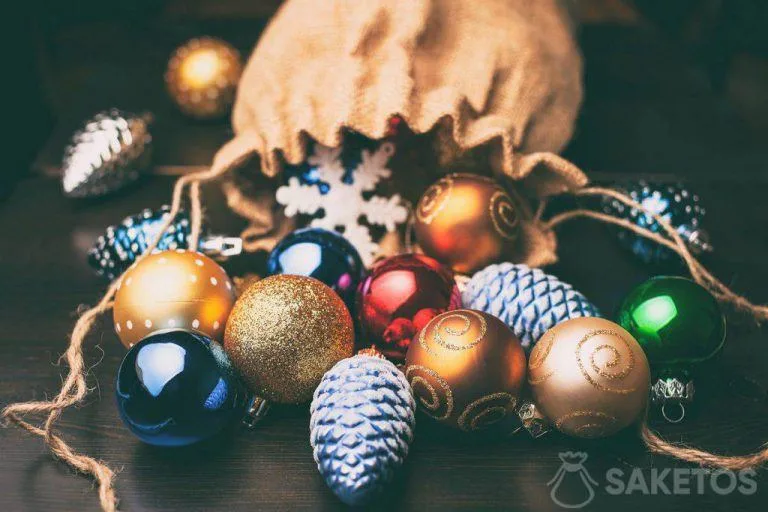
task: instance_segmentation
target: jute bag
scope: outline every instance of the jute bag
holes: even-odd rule
[[[570,138],[582,95],[581,60],[565,5],[557,0],[288,0],[275,16],[252,55],[242,78],[233,115],[236,136],[218,152],[209,170],[181,177],[174,186],[171,213],[160,235],[167,229],[185,198],[189,200],[192,232],[189,246],[196,247],[202,220],[201,183],[220,178],[256,154],[267,177],[279,174],[283,162],[298,163],[305,159],[309,139],[330,147],[341,145],[342,130],[351,129],[376,140],[384,136],[391,116],[399,115],[416,134],[432,133],[439,143],[435,148],[446,165],[455,157],[479,147],[488,149],[487,164],[513,194],[525,219],[523,252],[509,259],[537,266],[553,262],[556,257],[555,227],[571,218],[589,217],[625,227],[675,251],[684,259],[694,279],[712,292],[719,300],[746,311],[759,320],[768,320],[768,307],[756,306],[729,290],[692,256],[673,226],[649,211],[666,232],[660,236],[623,220],[588,210],[573,210],[544,220],[547,196],[563,193],[585,196],[609,196],[641,211],[644,207],[611,189],[587,188],[588,179],[580,169],[556,154]],[[3,412],[4,417],[45,440],[55,456],[98,481],[101,505],[106,512],[116,510],[117,502],[113,487],[114,472],[104,463],[76,452],[52,429],[64,409],[81,402],[87,393],[82,352],[83,341],[99,316],[110,310],[118,279],[97,304],[77,320],[65,357],[70,369],[58,395],[51,400],[11,404]],[[229,180],[223,183],[229,206],[252,222],[244,234],[247,250],[267,249],[291,227],[267,191],[250,198]],[[701,450],[673,445],[656,436],[643,421],[640,434],[650,450],[700,464],[731,469],[751,468],[768,460],[768,449],[748,456],[717,456]],[[42,414],[45,420],[39,426],[24,419],[28,414]]]

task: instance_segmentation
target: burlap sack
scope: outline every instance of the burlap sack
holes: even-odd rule
[[[570,139],[582,96],[582,66],[566,5],[556,0],[288,0],[273,18],[251,56],[243,74],[233,115],[235,133],[250,140],[253,151],[261,156],[262,171],[269,176],[276,176],[283,162],[298,164],[305,159],[309,138],[332,148],[342,144],[342,128],[352,129],[374,139],[384,137],[391,116],[400,115],[416,134],[436,132],[443,159],[484,144],[492,147],[486,166],[520,182],[525,192],[540,197],[584,186],[588,180],[576,167],[554,155]],[[536,266],[554,261],[554,236],[526,226],[526,237],[530,239],[516,259]]]

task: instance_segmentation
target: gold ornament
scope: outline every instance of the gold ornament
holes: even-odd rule
[[[493,179],[473,174],[452,174],[444,177],[429,187],[420,199],[416,207],[415,234],[419,245],[424,253],[450,266],[458,273],[471,273],[502,258],[503,254],[514,249],[520,230],[520,221],[516,207],[507,193]]]
[[[561,323],[547,331],[531,352],[528,367],[528,378],[537,408],[561,431],[576,437],[592,438],[608,436],[640,420],[646,408],[649,393],[650,373],[646,356],[637,341],[619,325],[601,318],[575,318]]]
[[[181,250],[168,250],[149,255],[132,266],[121,276],[114,302],[113,317],[116,331],[124,346],[130,347],[153,332],[165,329],[183,329],[197,331],[215,340],[221,340],[229,313],[235,301],[234,287],[223,268],[210,258],[197,252]]]
[[[227,324],[224,339],[224,348],[253,391],[267,400],[282,403],[302,403],[310,400],[323,375],[339,360],[353,355],[354,331],[352,319],[344,303],[332,289],[314,278],[291,275],[275,275],[256,282],[248,287],[236,302]]]
[[[526,373],[525,355],[518,339],[506,325],[494,316],[474,310],[461,309],[443,313],[435,317],[421,330],[419,337],[410,344],[406,357],[405,374],[423,411],[442,423],[467,431],[479,430],[499,421],[514,411]]]
[[[165,77],[166,84],[171,97],[184,113],[197,118],[211,118],[220,117],[226,114],[234,101],[237,85],[243,69],[239,52],[226,42],[211,37],[203,37],[190,40],[175,51],[169,62]]]

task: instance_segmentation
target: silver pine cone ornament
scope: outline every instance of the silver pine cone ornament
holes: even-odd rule
[[[114,109],[100,112],[84,123],[83,127],[75,133],[65,151],[62,166],[62,182],[64,194],[69,197],[78,198],[101,196],[113,192],[138,179],[149,164],[152,137],[149,132],[150,115],[141,116]]]
[[[552,327],[561,322],[572,318],[600,316],[598,309],[583,295],[570,285],[538,269],[534,269],[522,264],[503,263],[491,265],[474,274],[466,286],[462,298],[465,307],[482,311],[494,315],[506,323],[520,339],[526,351],[530,351],[542,335]]]
[[[339,362],[325,374],[315,393],[311,406],[310,439],[318,469],[332,491],[347,505],[360,505],[370,501],[391,478],[404,461],[413,437],[415,404],[411,389],[404,375],[390,362],[381,357],[359,354]]]

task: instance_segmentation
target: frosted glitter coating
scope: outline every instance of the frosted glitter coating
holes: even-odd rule
[[[253,391],[265,399],[280,403],[302,403],[310,400],[324,373],[340,360],[353,355],[354,331],[351,317],[343,301],[328,286],[313,278],[291,275],[276,275],[256,282],[246,289],[237,301],[227,322],[224,338],[224,348]]]

